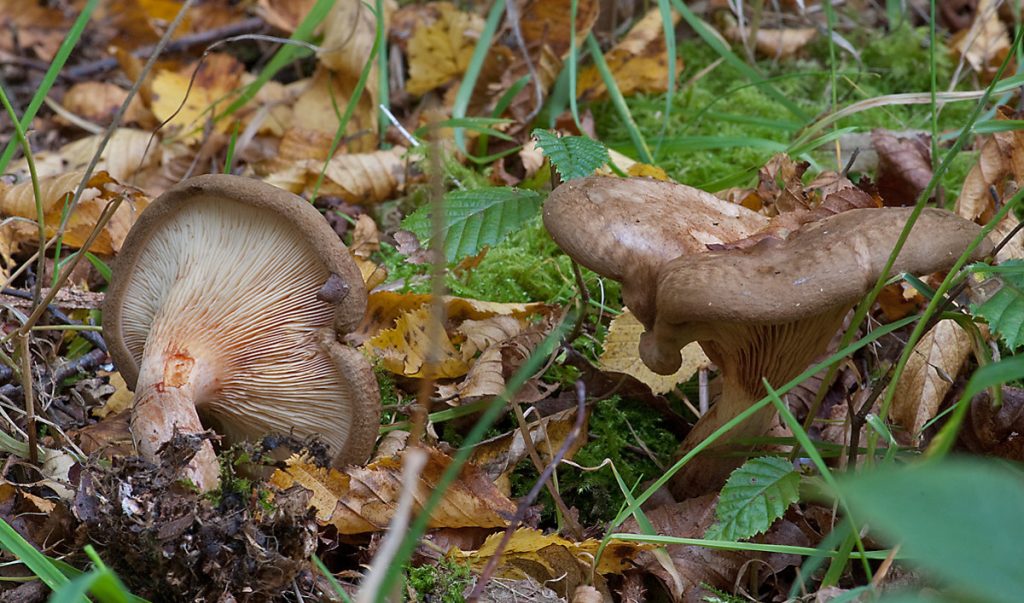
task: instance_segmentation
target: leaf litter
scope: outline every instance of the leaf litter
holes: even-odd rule
[[[104,0],[29,131],[47,237],[59,239],[36,274],[37,202],[25,158],[12,160],[0,185],[0,246],[4,275],[5,356],[22,357],[10,343],[32,309],[31,294],[37,283],[65,285],[31,336],[28,382],[34,382],[36,423],[24,415],[21,366],[2,366],[7,464],[0,485],[0,516],[42,552],[85,568],[84,545],[90,544],[135,593],[152,599],[285,600],[326,596],[331,587],[309,564],[314,552],[351,588],[382,546],[404,493],[412,492],[412,513],[421,512],[483,407],[521,381],[510,398],[526,412],[522,425],[507,411],[478,444],[430,514],[427,538],[414,557],[422,565],[442,559],[467,564],[475,576],[496,561],[486,597],[531,591],[535,600],[630,600],[650,588],[675,600],[698,600],[713,591],[767,597],[793,592],[797,555],[613,540],[604,548],[599,538],[612,531],[733,540],[798,547],[817,546],[835,517],[791,494],[808,480],[777,455],[750,461],[775,468],[786,488],[749,495],[738,489],[754,467],[720,494],[674,501],[656,496],[622,526],[608,523],[618,509],[569,508],[570,522],[549,502],[524,498],[560,448],[565,460],[549,482],[557,495],[560,475],[582,476],[582,501],[599,476],[612,482],[612,468],[566,464],[603,449],[588,430],[572,438],[579,411],[571,401],[578,383],[586,393],[585,428],[622,397],[643,401],[670,423],[692,424],[687,403],[714,400],[721,388],[715,367],[696,343],[685,349],[683,367],[671,376],[656,375],[641,360],[643,325],[622,305],[617,285],[558,258],[539,259],[538,269],[559,285],[545,299],[469,298],[426,294],[427,274],[414,266],[439,245],[459,280],[494,269],[494,252],[534,225],[555,173],[564,181],[617,170],[645,179],[610,181],[638,193],[673,174],[597,142],[591,110],[607,111],[609,83],[586,57],[574,84],[586,111],[579,123],[564,109],[573,26],[581,58],[591,35],[629,105],[666,91],[671,77],[684,95],[717,68],[678,57],[670,74],[661,10],[636,11],[629,27],[608,30],[606,2],[579,1],[573,25],[568,2],[512,1],[481,58],[473,52],[488,30],[486,8],[432,2],[402,6],[337,0],[317,31],[316,52],[301,51],[267,82],[261,78],[278,46],[246,37],[203,53],[238,24],[265,33],[311,37],[302,21],[317,2],[200,3],[191,7],[168,52],[148,74],[140,72],[149,47],[162,36],[182,3]],[[100,325],[99,298],[128,230],[151,199],[187,176],[222,171],[258,178],[317,203],[348,245],[369,294],[368,311],[345,341],[374,362],[385,400],[384,436],[372,463],[328,469],[322,443],[280,435],[221,454],[224,489],[202,496],[177,476],[197,447],[196,437],[174,439],[163,466],[149,466],[137,457],[130,430],[132,394],[104,352],[74,328]],[[679,218],[694,236],[695,253],[776,245],[813,220],[845,211],[913,203],[934,175],[931,139],[875,128],[870,140],[879,162],[865,173],[829,172],[821,156],[779,154],[756,166],[702,215]],[[915,346],[895,391],[891,419],[901,446],[923,450],[936,435],[930,427],[962,387],[977,347],[998,336],[1012,351],[1021,313],[993,314],[993,304],[1016,288],[1015,276],[983,273],[969,284],[976,314],[989,324],[979,334],[942,320]],[[5,90],[24,111],[83,3],[59,2],[6,11],[12,16],[0,39]],[[1023,177],[1016,113],[1001,107],[993,123],[1009,126],[977,137],[978,158],[956,202],[958,214],[984,225],[1014,193]],[[848,445],[850,423],[863,427],[878,375],[900,352],[899,332],[843,364],[811,421],[811,435]],[[722,35],[782,65],[815,52],[824,18],[785,7],[758,15],[761,23],[709,14]],[[999,407],[983,396],[972,399],[960,445],[976,453],[1020,460],[1018,390],[1006,387]],[[980,2],[947,45],[984,82],[1010,49],[1008,22],[991,3]],[[626,420],[620,448],[604,455],[668,465],[684,430],[643,431]],[[909,281],[895,284],[871,318],[884,323],[924,308],[927,293]],[[428,461],[416,481],[401,480],[405,445],[424,447]],[[814,408],[820,376],[787,397],[800,418]],[[448,190],[440,240],[433,229],[432,176]],[[747,530],[708,533],[724,500],[741,510],[728,518]],[[573,336],[535,367],[529,359],[555,331]],[[61,269],[93,234],[87,260],[58,284]],[[604,518],[577,536],[556,528],[576,523],[579,513]],[[993,230],[993,240],[1015,233],[1019,218],[1011,211]],[[1023,258],[1019,235],[1000,248],[998,262]],[[450,118],[438,142],[408,134]],[[146,78],[118,124],[111,121],[138,77]],[[660,474],[649,472],[614,488],[639,491]],[[742,209],[749,224],[738,235],[721,225]],[[29,463],[28,429],[42,446],[40,464]],[[385,60],[371,57],[381,17]],[[99,218],[116,198],[122,205],[101,228]],[[376,82],[383,64],[388,66],[387,94]],[[671,12],[677,38],[689,29]],[[504,529],[515,519],[518,526],[501,548]],[[356,83],[366,70],[368,84],[356,99]],[[792,444],[785,432],[768,454]],[[451,128],[462,128],[463,146],[453,144]],[[57,366],[71,366],[58,381],[49,381]],[[849,587],[859,578],[848,568],[841,577]],[[13,143],[13,130],[4,127],[0,143]],[[27,573],[15,564],[4,576]],[[761,502],[769,511],[749,514]]]

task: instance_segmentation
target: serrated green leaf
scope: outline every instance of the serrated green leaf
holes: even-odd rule
[[[607,148],[599,142],[584,136],[568,136],[560,137],[546,130],[536,128],[531,134],[537,139],[538,145],[554,167],[565,181],[581,178],[591,175],[594,171],[610,161]]]
[[[977,271],[980,275],[990,277],[990,281],[986,281],[981,288],[983,290],[990,289],[989,284],[997,286],[997,290],[981,303],[972,305],[973,312],[987,321],[990,328],[1000,336],[1009,348],[1016,350],[1024,343],[1024,260],[1010,260],[999,266],[1000,271],[990,274],[984,270]]]
[[[496,245],[531,219],[536,216],[541,204],[541,198],[538,192],[508,187],[490,187],[471,190],[457,190],[444,195],[443,251],[448,262],[453,262],[463,257],[475,254],[485,245]],[[412,231],[422,241],[429,241],[431,237],[430,205],[425,205],[407,216],[402,223],[402,228]]]
[[[798,500],[799,474],[795,471],[791,462],[779,457],[762,457],[749,460],[731,474],[721,492],[716,510],[717,522],[708,530],[707,539],[736,540],[749,538],[767,530],[775,520],[781,517],[789,506]]]

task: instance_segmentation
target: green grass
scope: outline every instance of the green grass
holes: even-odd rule
[[[721,180],[725,176],[747,173],[747,181],[774,153],[790,144],[808,123],[795,118],[790,109],[763,85],[749,84],[741,70],[724,61],[710,72],[691,82],[692,78],[720,57],[715,50],[700,42],[691,40],[678,43],[683,69],[668,125],[657,164],[676,180],[699,187]],[[837,97],[841,106],[891,93],[928,91],[930,85],[928,70],[921,67],[928,64],[927,28],[913,29],[906,26],[878,38],[864,34],[851,40],[862,52],[863,68],[846,55],[840,55],[841,64],[837,68]],[[820,39],[805,49],[804,58],[760,64],[772,87],[809,115],[819,117],[829,110],[828,43]],[[926,106],[887,106],[862,112],[836,122],[836,128],[911,130],[930,130],[930,107]],[[610,101],[593,105],[600,140],[635,157],[628,126],[623,124]],[[628,100],[635,120],[654,146],[659,147],[656,137],[665,123],[663,95],[639,95]],[[972,103],[950,103],[942,110],[938,124],[941,132],[958,129],[972,109]],[[958,191],[972,160],[966,156],[943,179],[943,186],[950,192]],[[941,52],[937,76],[940,87],[950,80],[953,65],[945,53]],[[814,156],[824,168],[835,169],[831,144]]]

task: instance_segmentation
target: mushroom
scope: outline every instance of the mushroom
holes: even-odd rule
[[[671,374],[680,367],[680,348],[696,340],[720,370],[723,386],[721,398],[684,439],[681,450],[684,454],[766,394],[762,379],[777,385],[793,379],[824,351],[849,310],[876,282],[913,208],[855,209],[803,225],[783,241],[767,239],[747,248],[697,252],[687,250],[672,259],[648,250],[667,248],[659,239],[666,234],[663,222],[692,211],[684,204],[651,198],[643,219],[632,219],[624,236],[621,209],[605,210],[606,205],[631,206],[636,203],[630,186],[648,187],[650,181],[621,179],[617,182],[592,178],[553,192],[545,206],[545,224],[564,251],[594,271],[623,281],[624,300],[643,300],[637,316],[647,329],[640,342],[640,358],[656,373]],[[944,210],[924,209],[890,272],[925,274],[948,269],[980,231],[980,227]],[[700,462],[685,466],[671,483],[676,498],[687,498],[718,489],[743,458],[723,456],[721,444],[703,454]],[[726,440],[764,436],[774,420],[775,410],[768,406],[728,433]],[[567,207],[578,215],[590,215],[590,220],[573,219],[576,230],[569,232]],[[985,243],[974,254],[984,257],[992,248]],[[590,211],[583,214],[580,206],[590,203]],[[634,253],[634,241],[644,241]]]
[[[327,444],[335,466],[366,461],[377,436],[380,413],[379,391],[369,363],[359,352],[340,343],[339,336],[352,330],[365,313],[367,299],[360,274],[345,247],[320,214],[303,198],[256,180],[230,175],[204,175],[187,180],[166,191],[143,212],[125,239],[104,304],[104,331],[113,361],[134,393],[130,428],[141,456],[158,462],[160,449],[177,432],[198,433],[211,426],[229,442],[258,438],[270,432],[291,434],[299,438],[317,436]],[[204,492],[218,485],[218,466],[211,442],[204,440],[185,473]]]

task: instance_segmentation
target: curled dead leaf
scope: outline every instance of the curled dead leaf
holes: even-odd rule
[[[435,488],[451,459],[436,449],[427,449],[427,463],[415,483],[402,483],[402,455],[379,459],[364,467],[351,466],[341,470],[319,468],[303,457],[293,456],[287,460],[287,467],[274,473],[269,482],[282,491],[297,485],[312,491],[310,506],[317,510],[317,519],[321,524],[334,526],[340,534],[355,534],[382,531],[389,524],[403,489],[414,488],[414,513],[418,513]],[[430,514],[428,528],[504,527],[516,508],[478,468],[470,464],[464,467],[455,482],[447,487],[442,501]]]
[[[905,429],[914,445],[920,444],[922,426],[934,418],[971,352],[971,337],[955,321],[948,319],[940,322],[917,343],[909,359],[903,375],[897,384],[892,409],[892,419]]]

